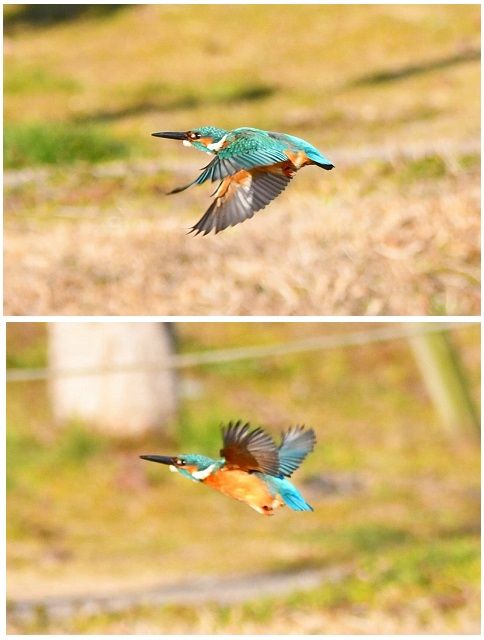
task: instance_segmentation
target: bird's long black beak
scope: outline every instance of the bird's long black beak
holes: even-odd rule
[[[165,456],[155,455],[141,455],[140,458],[146,460],[164,464],[169,465],[174,465],[176,462],[176,457]]]
[[[187,136],[185,132],[156,132],[151,134],[152,136],[171,139],[180,140],[186,140]]]

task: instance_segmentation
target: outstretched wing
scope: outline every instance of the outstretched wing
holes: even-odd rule
[[[294,471],[298,468],[307,455],[313,450],[316,442],[316,436],[313,429],[305,430],[305,426],[296,426],[290,428],[282,434],[282,440],[279,449],[280,471],[283,476],[290,477]]]
[[[229,423],[227,427],[222,429],[223,437],[223,447],[219,454],[224,457],[228,468],[252,472],[256,471],[275,476],[280,476],[278,450],[272,438],[259,427],[251,431],[250,424],[239,421],[235,423]]]
[[[189,230],[197,234],[207,235],[213,228],[217,233],[230,226],[234,226],[253,216],[258,211],[262,209],[280,194],[287,187],[293,175],[278,168],[269,170],[258,169],[250,171],[240,171],[233,176],[225,178],[215,192],[215,200],[199,221]]]
[[[243,128],[235,130],[227,136],[224,146],[218,151],[215,157],[202,171],[201,175],[197,178],[196,183],[201,184],[207,180],[216,181],[235,174],[243,169],[248,170],[258,167],[271,165],[281,162],[287,162],[288,158],[285,152],[287,146],[281,141],[270,137],[266,132],[247,128]]]

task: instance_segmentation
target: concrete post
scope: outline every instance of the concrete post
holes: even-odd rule
[[[176,416],[178,401],[176,372],[169,369],[154,369],[154,365],[161,365],[174,352],[173,337],[168,324],[158,323],[129,323],[101,322],[97,323],[49,323],[49,367],[55,370],[84,369],[82,370],[102,370],[92,375],[63,375],[53,378],[50,383],[50,389],[55,419],[60,422],[78,418],[109,435],[124,437],[138,436],[152,430],[163,429]],[[111,371],[118,368],[135,367],[146,364],[147,370]]]

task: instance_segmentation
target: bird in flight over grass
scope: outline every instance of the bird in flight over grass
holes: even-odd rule
[[[249,424],[238,421],[222,428],[223,446],[220,452],[220,458],[216,459],[197,454],[186,454],[174,456],[141,455],[141,459],[169,465],[170,470],[196,482],[202,483],[228,496],[245,503],[258,512],[264,515],[272,515],[275,510],[285,505],[296,511],[314,511],[288,479],[313,449],[316,442],[316,437],[313,429],[307,429],[303,426],[295,426],[282,433],[281,443],[278,447],[271,437],[260,428],[252,429]]]
[[[185,144],[215,156],[201,171],[200,175],[188,185],[175,189],[169,193],[178,193],[193,185],[198,185],[208,181],[221,181],[212,195],[215,199],[203,216],[189,231],[197,234],[207,235],[213,230],[217,233],[228,227],[238,224],[251,217],[258,211],[262,209],[283,191],[298,170],[307,165],[314,165],[330,171],[334,166],[320,151],[303,139],[287,134],[246,127],[239,128],[229,131],[211,126],[204,126],[185,132],[155,132],[152,136],[180,140]]]

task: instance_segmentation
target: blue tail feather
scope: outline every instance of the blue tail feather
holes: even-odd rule
[[[300,493],[292,487],[293,491],[285,491],[280,494],[285,503],[292,509],[296,511],[314,511],[313,507],[307,503]]]
[[[285,134],[287,138],[293,142],[296,146],[298,148],[302,149],[307,155],[309,159],[319,166],[327,170],[334,168],[334,164],[315,147],[306,141],[298,137],[287,134]]]
[[[307,152],[308,158],[314,162],[318,166],[327,170],[331,170],[334,166],[331,161],[324,156],[320,153]]]
[[[258,473],[257,475],[264,480],[274,496],[279,495],[287,506],[296,511],[315,511],[305,500],[299,492],[289,481],[285,479]]]

